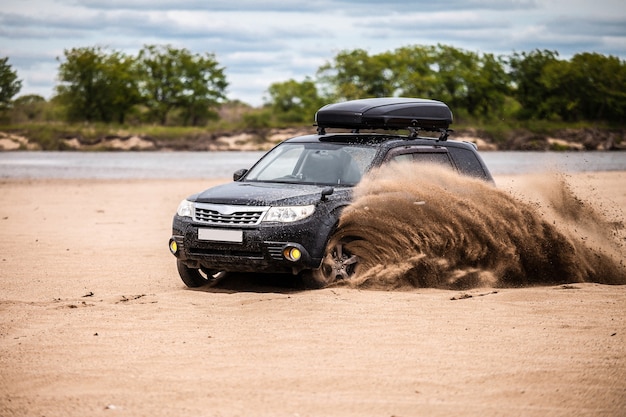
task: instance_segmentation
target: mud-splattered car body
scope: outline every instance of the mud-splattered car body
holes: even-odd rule
[[[318,134],[291,138],[281,143],[267,153],[249,170],[242,169],[235,173],[233,182],[217,186],[190,196],[181,203],[173,220],[170,250],[176,256],[179,274],[187,285],[193,287],[210,282],[225,272],[285,272],[297,274],[311,270],[316,278],[308,281],[318,285],[335,279],[348,277],[356,260],[336,249],[328,248],[328,243],[337,225],[342,209],[351,203],[353,188],[365,173],[381,165],[395,161],[443,164],[463,174],[491,181],[492,177],[473,144],[459,141],[447,140],[452,114],[444,103],[430,100],[389,98],[360,100],[325,106],[316,115]],[[357,129],[399,129],[402,125],[410,134],[360,133]],[[440,132],[438,137],[422,137],[417,134],[418,129]],[[331,255],[342,259],[323,269],[323,259]],[[326,128],[352,128],[352,133],[327,133]]]

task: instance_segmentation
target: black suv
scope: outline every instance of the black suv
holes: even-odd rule
[[[193,195],[182,201],[173,220],[173,230],[169,245],[171,252],[176,256],[179,275],[187,286],[196,287],[215,281],[228,272],[267,272],[300,274],[309,286],[320,287],[339,279],[348,279],[356,270],[358,259],[343,248],[342,240],[329,245],[343,208],[350,204],[353,188],[370,169],[392,161],[412,161],[416,163],[438,163],[446,165],[460,173],[493,182],[491,175],[472,143],[447,140],[453,113],[440,101],[406,98],[378,98],[348,101],[324,106],[315,114],[318,134],[291,138],[281,143],[268,152],[252,168],[235,171],[233,182],[217,186]],[[403,135],[388,133],[363,133],[362,130],[401,130],[409,133]],[[328,128],[350,129],[352,133],[327,133]],[[419,130],[435,132],[435,137],[418,137]]]

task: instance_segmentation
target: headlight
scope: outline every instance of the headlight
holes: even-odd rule
[[[309,216],[314,212],[315,206],[313,205],[308,205],[306,206],[299,206],[277,207],[271,207],[266,214],[263,220],[265,222],[293,222],[301,220]]]
[[[182,217],[194,217],[194,213],[195,209],[194,203],[188,200],[183,200],[179,205],[177,209],[177,214]]]

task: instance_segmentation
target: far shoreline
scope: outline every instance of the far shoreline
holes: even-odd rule
[[[313,127],[282,128],[253,129],[227,132],[202,132],[183,136],[159,138],[143,134],[101,134],[93,138],[86,138],[76,133],[56,133],[56,136],[45,140],[29,136],[37,134],[20,131],[0,131],[0,152],[21,151],[109,151],[165,152],[186,151],[267,151],[282,141],[292,137],[317,133]],[[450,134],[450,140],[464,141],[474,143],[481,152],[492,151],[556,151],[626,151],[626,129],[613,129],[573,128],[560,130],[553,133],[535,133],[524,130],[517,130],[507,133],[505,139],[497,141],[477,129],[464,129]],[[423,134],[430,136],[427,131]]]

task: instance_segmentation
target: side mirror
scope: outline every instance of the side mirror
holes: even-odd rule
[[[332,195],[334,192],[334,188],[332,187],[325,187],[321,192],[321,201],[325,201],[326,200],[328,196]]]
[[[248,171],[248,169],[239,169],[233,173],[233,181],[239,181]]]

